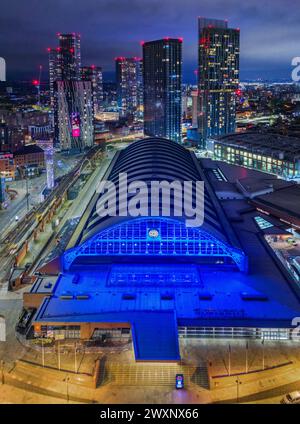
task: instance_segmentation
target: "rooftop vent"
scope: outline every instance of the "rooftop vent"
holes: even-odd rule
[[[203,293],[199,294],[199,300],[212,300],[213,296],[212,294],[207,292],[208,293]]]
[[[162,294],[161,296],[161,300],[165,300],[169,301],[174,299],[174,296],[171,294]]]
[[[73,299],[73,295],[61,295],[60,298],[62,300],[72,300]]]
[[[122,299],[125,300],[134,300],[136,299],[136,295],[134,294],[123,294]]]
[[[268,299],[269,298],[265,295],[261,294],[251,294],[243,292],[242,294],[241,292],[241,299],[245,301],[267,301]]]

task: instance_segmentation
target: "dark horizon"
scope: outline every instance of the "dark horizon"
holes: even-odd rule
[[[191,83],[196,81],[194,71],[197,66],[197,16],[203,16],[229,20],[229,27],[241,29],[240,80],[252,80],[260,78],[271,80],[290,80],[292,57],[299,56],[298,42],[300,34],[299,25],[300,12],[291,0],[253,0],[250,5],[241,3],[237,0],[215,1],[212,5],[208,0],[204,0],[200,6],[196,0],[186,0],[184,3],[178,0],[162,2],[158,0],[88,0],[74,3],[70,0],[46,0],[42,3],[35,0],[28,0],[25,4],[19,0],[13,0],[1,6],[0,28],[0,55],[6,59],[8,80],[37,78],[39,64],[43,64],[43,73],[42,80],[46,80],[48,72],[47,47],[55,47],[57,43],[56,32],[79,32],[82,36],[82,65],[95,64],[102,67],[105,75],[114,74],[114,56],[141,56],[140,40],[146,41],[165,37],[183,37],[183,81]]]

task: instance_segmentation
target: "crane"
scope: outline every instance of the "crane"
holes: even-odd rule
[[[36,85],[38,98],[37,105],[40,106],[40,87],[41,83],[42,69],[43,68],[42,65],[39,65],[39,74],[38,79],[34,79],[32,82],[32,83],[35,87]]]

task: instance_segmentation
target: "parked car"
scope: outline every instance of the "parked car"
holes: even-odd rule
[[[282,404],[300,404],[300,391],[295,391],[290,393],[289,393],[285,395],[281,401]]]
[[[176,389],[183,389],[184,387],[184,375],[182,374],[176,374],[176,385],[175,383]]]

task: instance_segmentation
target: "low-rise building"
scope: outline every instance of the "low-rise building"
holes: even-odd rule
[[[1,176],[5,178],[7,180],[11,180],[15,178],[15,166],[13,158],[13,155],[10,153],[0,153],[0,172]]]
[[[217,139],[210,140],[208,143],[208,150],[214,155],[215,159],[221,160],[233,164],[246,167],[265,172],[277,175],[280,177],[288,180],[293,179],[300,179],[300,138],[289,137],[276,134],[251,132],[231,134]]]
[[[45,168],[44,152],[43,149],[38,146],[34,144],[29,144],[31,145],[26,145],[24,146],[16,152],[15,151],[14,158],[15,166],[18,167],[24,167],[29,166],[36,165],[41,169]]]

